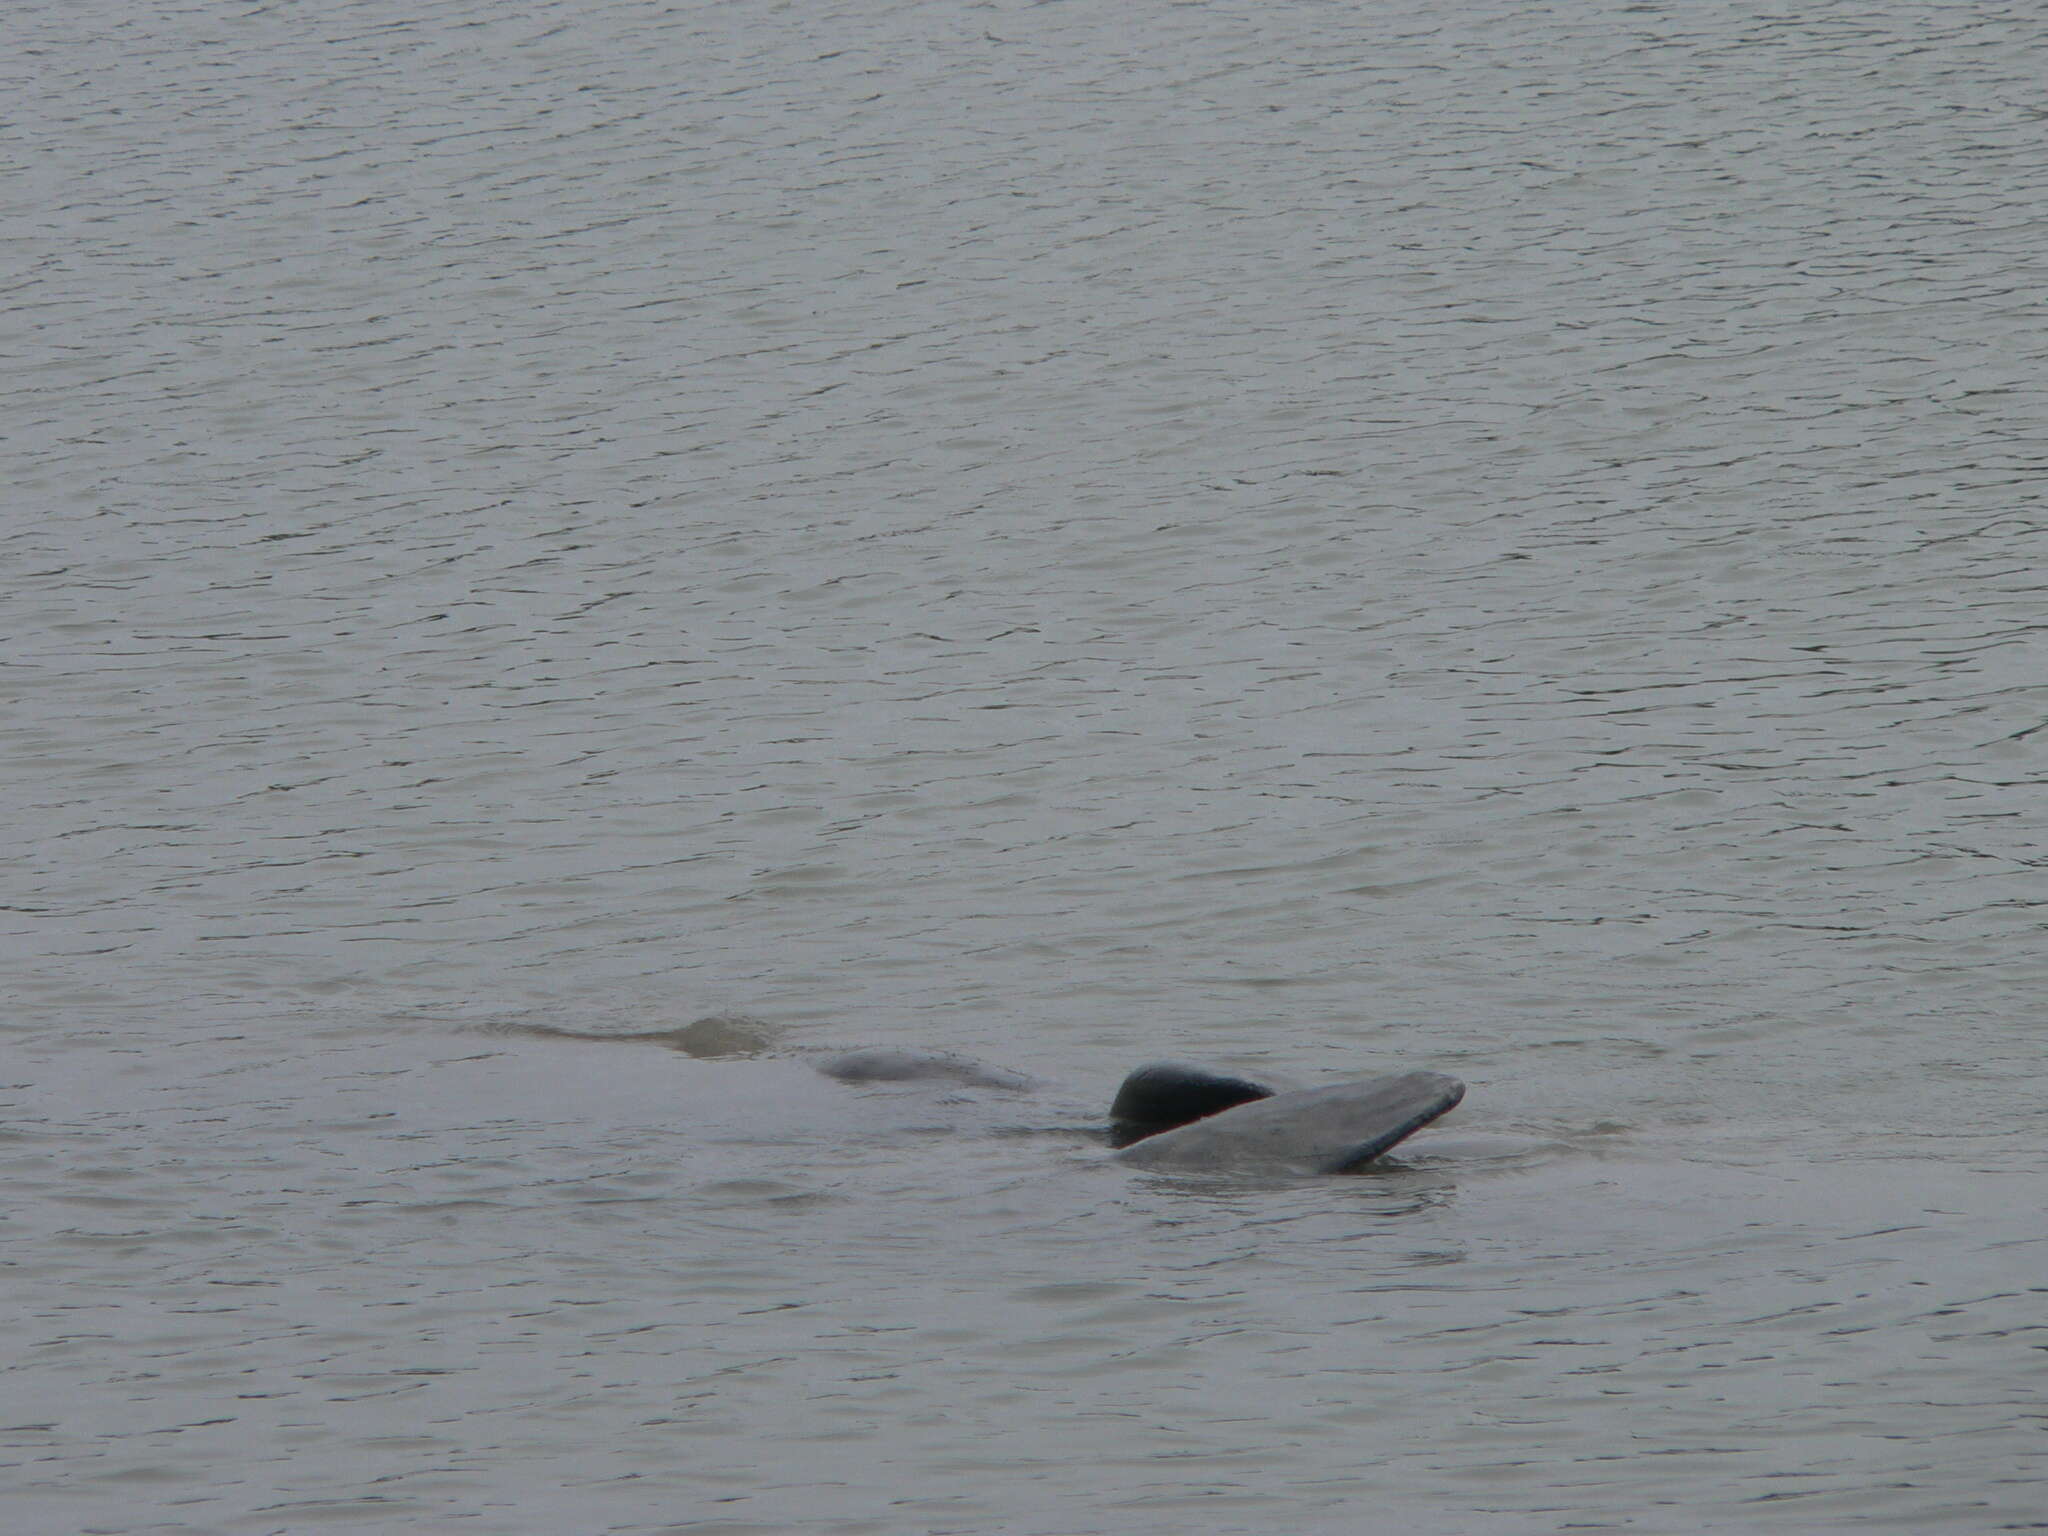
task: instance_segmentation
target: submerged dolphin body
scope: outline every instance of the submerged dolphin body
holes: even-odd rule
[[[1321,1174],[1355,1173],[1460,1103],[1466,1089],[1460,1080],[1434,1072],[1413,1072],[1259,1097],[1137,1140],[1116,1155],[1126,1164],[1152,1170],[1195,1171],[1260,1171]]]
[[[874,1047],[837,1053],[812,1063],[816,1070],[827,1077],[853,1084],[950,1082],[961,1086],[1023,1091],[1036,1085],[1025,1075],[946,1052],[908,1048]]]

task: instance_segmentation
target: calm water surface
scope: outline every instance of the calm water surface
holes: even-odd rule
[[[17,4],[0,61],[8,145],[0,534],[6,855],[0,1470],[11,1532],[1146,1536],[1239,1533],[2047,1529],[2048,1237],[2038,1034],[2048,975],[2043,784],[2048,26],[2022,6],[1221,2],[170,4]],[[1379,1176],[1294,1184],[1133,1174],[1087,1135],[1129,1064],[1167,1054],[1317,1081],[1416,1066],[1465,1077],[1467,1105]],[[945,1046],[1036,1074],[1032,1094],[844,1088],[809,1071],[806,1050],[871,1043]],[[702,1055],[708,1015],[762,1021],[755,1054]]]

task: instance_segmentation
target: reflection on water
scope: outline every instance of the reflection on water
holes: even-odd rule
[[[10,993],[0,1156],[14,1201],[0,1443],[18,1529],[1110,1533],[1531,1529],[1976,1531],[2038,1519],[2036,1021],[2042,989],[2041,614],[2038,27],[2022,13],[1903,0],[1773,14],[1734,5],[884,4],[847,11],[365,0],[340,8],[24,8],[0,90],[24,140],[1,437]],[[1165,1055],[1309,1083],[1427,1068],[1471,1084],[1458,1118],[1364,1178],[1268,1181],[1136,1175],[1095,1139],[1122,1072]],[[848,1087],[808,1062],[859,1045],[957,1051],[1042,1080],[1032,1095]]]

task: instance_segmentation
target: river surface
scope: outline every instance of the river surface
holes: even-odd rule
[[[530,1536],[1222,1536],[1226,1533],[1980,1532],[2048,1528],[2048,1121],[2042,1113],[2048,625],[2048,24],[2026,6],[1327,0],[924,3],[26,0],[0,21],[6,153],[0,485],[6,1008],[0,1023],[0,1477],[9,1532]],[[1162,1056],[1318,1081],[1420,1068],[1463,1077],[1465,1106],[1375,1175],[1314,1181],[1139,1174],[1090,1136],[1125,1069]],[[951,1049],[1039,1078],[1036,1092],[843,1086],[810,1070],[807,1052],[873,1043]]]

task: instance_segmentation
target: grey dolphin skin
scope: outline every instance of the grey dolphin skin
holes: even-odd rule
[[[1262,1171],[1326,1174],[1355,1173],[1460,1102],[1466,1089],[1458,1079],[1432,1072],[1412,1072],[1257,1098],[1132,1143],[1116,1154],[1123,1163],[1146,1169],[1181,1171]]]

